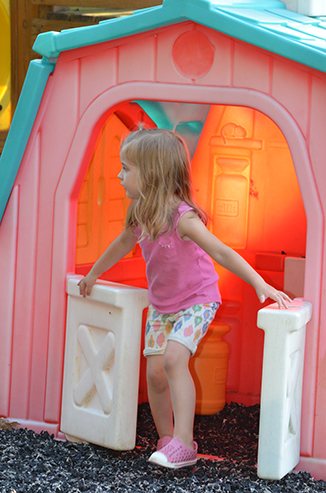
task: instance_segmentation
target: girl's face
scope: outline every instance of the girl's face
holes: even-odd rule
[[[118,175],[118,177],[121,181],[121,184],[125,189],[127,197],[131,199],[138,199],[140,196],[137,180],[138,172],[138,168],[134,165],[126,160],[122,151],[120,156],[122,165],[122,169]]]

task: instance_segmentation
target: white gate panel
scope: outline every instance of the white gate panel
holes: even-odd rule
[[[67,276],[68,305],[67,310],[66,343],[62,403],[61,431],[66,435],[117,450],[129,450],[135,447],[136,434],[142,314],[143,310],[148,304],[147,290],[99,280],[94,286],[90,297],[81,298],[78,285],[81,276]]]
[[[296,298],[289,306],[287,310],[280,310],[276,303],[265,308],[259,310],[257,324],[265,333],[261,398],[258,453],[258,476],[267,479],[280,479],[298,464],[300,455],[300,437],[302,386],[306,325],[311,318],[312,308],[311,304]]]

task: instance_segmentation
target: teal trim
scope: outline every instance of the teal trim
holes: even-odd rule
[[[169,130],[173,130],[175,123],[171,121],[168,117],[162,106],[161,102],[157,101],[142,101],[138,100],[137,102],[151,119],[154,121],[158,128],[164,128]]]
[[[193,157],[201,135],[202,130],[210,108],[210,105],[206,105],[191,103],[179,103],[154,101],[138,100],[137,102],[144,110],[150,118],[154,121],[158,128],[165,128],[169,130],[174,130],[183,137],[187,145],[191,157]]]
[[[286,9],[284,2],[277,0],[164,0],[163,5],[134,12],[131,16],[104,21],[97,25],[61,31],[61,33],[49,32],[40,34],[36,39],[33,49],[38,53],[48,58],[57,57],[61,52],[149,31],[166,26],[191,20],[227,35],[321,71],[326,72],[326,18],[310,18],[290,11]]]
[[[11,125],[0,160],[0,222],[2,217],[8,200],[29,139],[30,135],[49,75],[53,72],[55,64],[50,63],[46,60],[34,60],[30,63],[24,84]]]

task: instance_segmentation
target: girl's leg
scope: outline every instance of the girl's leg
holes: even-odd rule
[[[172,340],[168,342],[163,359],[163,364],[169,385],[171,395],[174,419],[174,438],[178,438],[186,447],[193,449],[193,431],[196,399],[195,388],[193,380],[189,370],[189,359],[191,354],[188,348],[178,342]]]
[[[163,366],[163,355],[153,355],[151,356],[147,356],[147,384],[149,401],[153,418],[159,437],[161,438],[166,435],[173,436],[173,425],[172,408],[170,391],[168,381]]]

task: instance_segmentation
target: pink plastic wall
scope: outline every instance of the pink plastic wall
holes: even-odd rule
[[[302,423],[301,468],[311,471],[317,477],[326,478],[326,332],[325,275],[323,267],[325,252],[324,212],[326,204],[326,173],[325,169],[326,141],[323,130],[326,125],[326,78],[323,74],[245,44],[193,23],[184,23],[125,39],[62,53],[49,80],[0,230],[0,271],[4,274],[0,289],[1,337],[0,370],[1,376],[0,415],[7,416],[37,430],[46,429],[55,434],[59,432],[66,310],[65,280],[67,272],[73,272],[75,263],[77,197],[101,126],[117,104],[129,100],[146,99],[247,106],[263,112],[276,123],[284,135],[290,148],[304,202],[308,225],[306,255],[305,299],[313,303],[313,318],[309,324],[307,335]],[[171,57],[176,40],[182,48],[183,39],[196,38],[200,32],[204,36],[206,47],[211,46],[213,55],[208,64],[183,67],[177,50]]]

